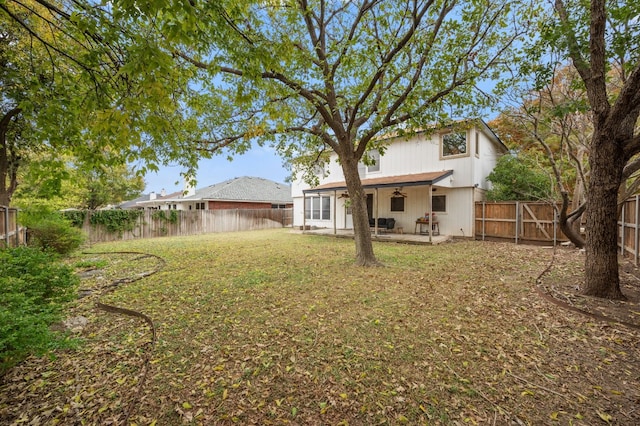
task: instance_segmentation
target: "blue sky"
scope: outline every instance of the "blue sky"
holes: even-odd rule
[[[260,177],[283,183],[290,173],[283,167],[281,158],[270,148],[256,146],[243,155],[235,156],[232,161],[228,161],[226,155],[222,155],[200,161],[197,174],[197,188],[201,188],[230,179],[237,177],[246,176]],[[158,193],[163,189],[168,193],[179,191],[183,189],[182,179],[180,174],[182,170],[179,166],[160,167],[159,173],[148,173],[144,178],[146,183],[145,194],[154,191]]]

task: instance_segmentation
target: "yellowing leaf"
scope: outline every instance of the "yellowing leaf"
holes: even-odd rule
[[[224,389],[222,395],[222,399],[225,400],[228,398],[228,390],[226,389]]]
[[[339,396],[343,399],[347,399],[348,397],[349,396],[345,393],[341,393]]]
[[[558,419],[558,417],[559,413],[557,412],[553,412],[550,414],[550,418],[555,421],[559,420]]]
[[[192,408],[192,405],[188,402],[183,402],[182,405],[183,408],[188,410]]]
[[[532,391],[527,389],[527,390],[522,391],[521,394],[522,396],[531,395],[536,395]]]
[[[612,420],[612,416],[606,413],[605,413],[598,411],[597,412],[597,413],[601,419],[608,423]]]

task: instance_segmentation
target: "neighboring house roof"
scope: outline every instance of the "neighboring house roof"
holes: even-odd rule
[[[264,178],[244,176],[232,179],[200,189],[196,190],[194,194],[183,198],[182,201],[212,200],[219,201],[254,202],[277,203],[279,204],[292,203],[291,186],[272,181]]]
[[[407,186],[431,185],[453,174],[453,170],[442,171],[384,177],[364,179],[361,181],[363,188],[377,188],[384,187]],[[322,192],[336,190],[347,190],[346,181],[323,184],[313,188],[303,190],[304,193]]]
[[[117,208],[124,209],[131,209],[139,207],[137,203],[142,201],[146,201],[150,199],[150,194],[144,194],[139,197],[135,199],[126,201],[121,203],[117,206]]]
[[[135,202],[135,207],[153,206],[174,203],[181,200],[182,191],[179,191],[163,196],[162,195],[152,198],[150,193],[145,200]]]

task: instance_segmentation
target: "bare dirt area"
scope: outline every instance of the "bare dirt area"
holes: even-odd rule
[[[555,250],[553,262],[549,274],[542,275],[540,289],[544,291],[559,301],[570,306],[595,316],[595,319],[608,320],[612,323],[620,323],[631,328],[636,327],[640,328],[640,268],[624,257],[619,258],[621,289],[627,300],[609,300],[586,296],[582,294],[584,275],[584,253],[580,250],[564,248],[559,248]]]

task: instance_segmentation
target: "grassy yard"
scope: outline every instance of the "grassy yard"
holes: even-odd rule
[[[166,262],[158,273],[99,295],[112,280],[142,274],[162,265],[156,259],[133,254],[81,254],[73,262],[100,267],[82,286],[95,289],[92,295],[79,300],[68,315],[84,315],[90,322],[81,334],[84,344],[77,349],[56,353],[56,358],[29,359],[2,378],[0,393],[0,424],[122,424],[128,411],[136,425],[231,424],[369,425],[374,424],[497,424],[640,425],[640,334],[631,329],[601,322],[551,306],[534,292],[535,279],[549,263],[553,252],[547,248],[467,241],[435,246],[376,243],[375,250],[385,267],[365,269],[353,266],[354,241],[277,230],[162,239],[95,245],[86,252],[137,251],[161,256]],[[98,301],[137,310],[153,318],[159,336],[155,347],[150,344],[150,330],[141,319],[105,312],[93,306]],[[573,251],[561,271],[551,271],[550,278],[581,268],[581,255]],[[145,353],[151,356],[143,387],[137,386],[143,377]]]

